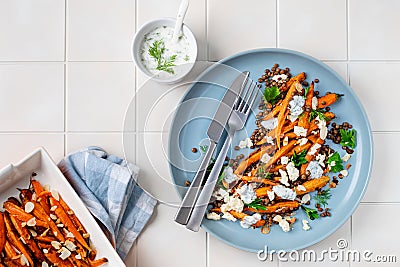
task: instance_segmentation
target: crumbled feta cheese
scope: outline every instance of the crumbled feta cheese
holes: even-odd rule
[[[301,204],[304,204],[310,201],[311,199],[310,194],[307,194],[303,195],[303,196],[301,200]]]
[[[238,177],[234,173],[232,167],[229,166],[224,169],[224,178],[225,182],[227,182],[229,184],[234,182],[238,180]]]
[[[325,167],[325,163],[324,163],[326,156],[323,154],[318,154],[316,157],[316,159],[320,165],[321,167]]]
[[[320,144],[316,143],[310,148],[310,149],[308,153],[308,154],[312,156],[313,155],[316,153],[317,153],[317,152],[321,146]]]
[[[276,128],[278,124],[278,119],[276,118],[272,118],[267,120],[261,121],[261,125],[267,130],[272,130]]]
[[[284,80],[285,80],[289,77],[285,74],[280,74],[278,75],[274,75],[271,79],[275,81],[276,82]],[[282,79],[279,79],[280,78]]]
[[[248,184],[246,184],[244,185],[235,191],[239,194],[239,195],[241,199],[245,204],[249,204],[250,203],[254,200],[256,199],[256,194],[252,186]]]
[[[246,229],[253,225],[254,224],[261,219],[261,215],[258,213],[256,213],[250,216],[245,216],[241,222],[240,223],[241,226]]]
[[[307,129],[304,128],[299,126],[294,126],[294,132],[297,136],[301,136],[306,137],[307,135]]]
[[[221,205],[221,211],[224,212],[232,210],[239,212],[242,212],[244,205],[243,201],[238,197],[232,196],[226,196],[224,200],[225,203]]]
[[[283,184],[287,186],[289,186],[288,179],[288,177],[286,171],[285,171],[281,169],[279,169],[279,174],[280,172],[281,177],[279,181]]]
[[[217,189],[219,190],[214,191],[212,196],[216,198],[216,200],[221,200],[225,198],[225,197],[229,195],[229,193],[225,190],[221,188]]]
[[[299,145],[301,146],[307,144],[308,140],[307,138],[302,138],[300,139],[299,140]]]
[[[286,167],[287,172],[290,180],[293,181],[297,180],[297,179],[299,176],[299,171],[295,166],[293,162],[290,162]]]
[[[224,212],[222,218],[227,219],[225,220],[236,222],[237,219],[231,214],[228,212]]]
[[[290,225],[287,220],[282,218],[280,215],[276,215],[273,219],[275,221],[279,223],[279,225],[284,232],[289,232],[290,230]]]
[[[246,138],[245,140],[239,142],[239,147],[243,149],[244,148],[248,147],[249,148],[253,146],[253,144],[250,138]]]
[[[301,84],[300,83],[296,83],[295,86],[296,90],[300,93],[302,92],[303,88]]]
[[[59,258],[61,258],[63,260],[67,259],[71,254],[71,253],[67,248],[63,247],[61,249],[61,255],[60,253]]]
[[[314,96],[312,99],[312,109],[315,110],[316,110],[318,105],[318,101],[317,97]]]
[[[323,170],[320,165],[317,161],[311,161],[308,166],[307,165],[306,171],[310,171],[310,177],[314,179],[319,178],[323,175]]]
[[[269,156],[268,153],[266,153],[264,154],[263,155],[260,160],[262,163],[267,163],[271,158],[270,154]]]
[[[25,207],[24,205],[25,212],[30,213],[32,212],[35,206],[34,205],[32,202],[26,202]]]
[[[290,114],[286,117],[292,122],[293,122],[297,120],[298,118],[298,116],[294,116]]]
[[[206,218],[210,220],[216,220],[216,221],[221,219],[221,216],[218,214],[214,212],[210,212],[212,213],[207,213]]]
[[[343,160],[341,161],[347,162],[351,157],[351,155],[347,153],[341,158]]]
[[[303,107],[305,103],[305,99],[301,96],[297,95],[296,94],[290,102],[289,101],[290,108],[290,112],[292,116],[299,116],[303,111]]]
[[[297,188],[299,191],[307,191],[305,187],[302,185],[298,185]]]
[[[267,195],[270,201],[273,201],[275,197],[275,195],[273,191],[267,191]]]
[[[346,170],[341,170],[340,173],[341,174],[345,177],[348,176],[348,171]]]
[[[61,228],[65,226],[62,224],[57,224],[57,227],[60,228]]]
[[[266,136],[266,142],[270,144],[274,144],[274,142],[272,136]]]
[[[303,219],[302,222],[303,226],[303,230],[308,231],[310,229],[309,222],[307,220]]]
[[[280,161],[281,159],[281,164],[285,165],[289,163],[289,157],[285,156],[281,157]]]
[[[282,143],[284,147],[285,146],[287,145],[289,140],[287,136],[285,136]]]
[[[278,186],[273,186],[272,190],[274,191],[276,195],[283,199],[294,200],[296,197],[296,192],[289,188],[287,188],[281,185],[276,185]]]

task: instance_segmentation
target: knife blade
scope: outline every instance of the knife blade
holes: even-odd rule
[[[220,103],[209,127],[207,131],[207,135],[210,141],[208,148],[197,172],[191,183],[191,184],[182,201],[174,220],[179,224],[186,225],[188,221],[200,192],[201,186],[204,182],[205,178],[205,173],[217,144],[221,138],[228,120],[232,111],[235,102],[241,90],[247,81],[249,75],[249,71],[244,71],[238,76],[227,90]]]

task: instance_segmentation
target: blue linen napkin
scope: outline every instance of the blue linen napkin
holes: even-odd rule
[[[95,218],[101,223],[100,225],[106,233],[122,259],[124,259],[132,246],[134,241],[141,231],[151,216],[157,201],[136,184],[139,171],[138,167],[116,156],[107,154],[101,147],[89,147],[70,154],[58,164],[58,166],[80,197]]]

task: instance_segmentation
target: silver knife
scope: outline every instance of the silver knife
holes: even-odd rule
[[[242,88],[247,81],[249,75],[249,71],[243,71],[234,81],[223,97],[219,106],[207,131],[210,142],[207,151],[193,180],[185,196],[182,201],[175,217],[175,221],[180,224],[185,225],[189,222],[188,221],[201,190],[201,186],[205,179],[205,173],[206,171],[217,144],[220,140],[227,122],[230,116],[234,104]]]

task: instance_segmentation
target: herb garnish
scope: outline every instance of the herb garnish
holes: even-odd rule
[[[307,215],[309,219],[313,220],[319,218],[319,216],[317,210],[310,208],[307,207],[303,205],[301,207],[305,212]]]
[[[226,167],[223,167],[218,178],[217,182],[217,186],[220,188],[225,188],[225,187],[222,181],[223,181],[223,180],[225,176],[225,171]]]
[[[356,145],[356,134],[357,134],[355,129],[349,130],[340,129],[341,140],[340,143],[343,146],[350,147],[354,149]]]
[[[335,173],[339,172],[344,169],[341,158],[338,152],[335,152],[328,158],[327,163],[329,167],[330,165],[330,171],[334,173]],[[333,166],[332,167],[332,162],[335,162]]]
[[[262,199],[258,198],[257,198],[250,203],[246,205],[249,207],[257,210],[267,210],[266,206],[262,205]]]
[[[303,98],[306,99],[307,97],[307,95],[310,89],[310,87],[308,87],[304,89],[304,93]]]
[[[172,67],[175,66],[174,62],[175,62],[177,55],[173,55],[167,59],[163,57],[163,55],[165,51],[165,46],[163,41],[162,40],[158,40],[158,41],[153,42],[148,51],[149,55],[153,57],[156,61],[157,65],[156,69],[158,70],[167,72],[174,75],[174,71]]]
[[[310,122],[315,118],[318,116],[320,120],[326,121],[329,119],[324,115],[324,111],[322,109],[318,109],[316,110],[312,110],[310,111],[309,122]]]
[[[199,147],[202,153],[206,153],[208,148],[208,145],[200,145]]]
[[[266,171],[265,164],[264,165],[260,165],[257,169],[257,177],[265,178],[271,180],[272,178],[272,174]]]
[[[323,190],[318,194],[314,195],[313,199],[317,202],[317,204],[323,205],[324,207],[329,204],[328,203],[327,201],[329,200],[331,196],[330,189],[326,189],[328,190]]]
[[[270,87],[266,87],[264,91],[264,97],[266,101],[272,105],[273,105],[277,102],[281,92],[277,86],[274,86]]]
[[[295,150],[294,152],[290,159],[294,164],[297,167],[301,166],[301,165],[306,163],[309,162],[305,159],[306,153],[307,155],[307,150],[302,150],[298,155]]]

